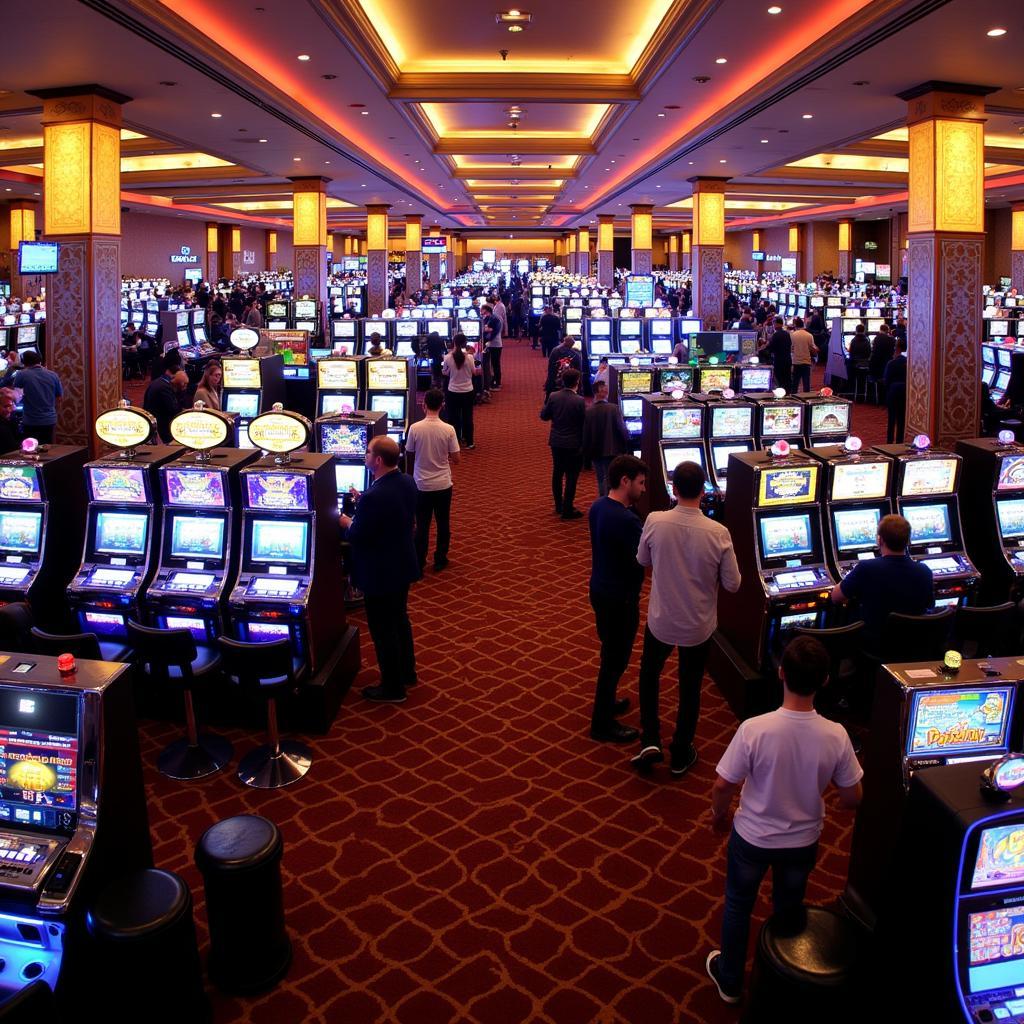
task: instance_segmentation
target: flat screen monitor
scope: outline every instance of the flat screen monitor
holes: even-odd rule
[[[765,405],[762,409],[762,436],[767,438],[797,435],[802,434],[802,415],[804,407],[800,404],[787,404]]]
[[[496,260],[496,249],[481,249],[481,259],[485,264],[489,263],[493,264]]]
[[[35,346],[37,338],[37,327],[33,324],[25,326],[19,326],[17,330],[17,344],[20,349],[27,346]]]
[[[1019,540],[1024,538],[1024,499],[1010,499],[1004,498],[996,501],[997,516],[1001,535],[1004,540]]]
[[[388,321],[380,319],[367,319],[363,321],[363,337],[368,343],[374,333],[380,335],[381,342],[384,343],[387,339],[387,327]]]
[[[760,477],[757,503],[759,507],[771,507],[788,504],[806,504],[816,501],[818,466],[794,466],[788,467],[765,468],[759,473]]]
[[[685,462],[692,462],[704,467],[704,449],[699,446],[663,445],[662,451],[665,473],[670,485],[672,473],[677,466]]]
[[[663,335],[661,336],[652,336],[650,346],[652,352],[659,355],[669,355],[673,352],[674,342],[671,335]]]
[[[251,419],[257,416],[259,412],[260,394],[251,392],[229,392],[225,397],[224,410],[229,413],[236,413],[244,419]]]
[[[26,510],[0,510],[0,552],[19,554],[38,554],[40,546],[42,512]]]
[[[60,248],[59,243],[22,241],[18,246],[18,259],[19,273],[26,276],[57,273],[58,269]]]
[[[713,461],[717,473],[721,476],[727,472],[729,457],[733,454],[740,454],[748,452],[750,449],[747,444],[712,444],[712,451]]]
[[[1020,887],[1024,882],[1024,825],[1020,821],[1010,824],[998,825],[983,829],[981,833],[970,887],[975,890],[997,887]],[[991,943],[995,943],[998,937],[986,932]],[[1001,944],[1007,938],[999,934],[998,940]],[[1024,921],[1021,930],[1018,934],[1024,934]],[[1024,956],[1024,948],[1019,951]]]
[[[996,371],[994,367],[984,366],[982,373],[982,382],[991,388],[994,383]]]
[[[996,363],[996,355],[994,349],[990,346],[986,345],[982,347],[982,354],[983,364],[987,366],[994,366]]]
[[[810,410],[810,430],[812,434],[833,434],[840,433],[844,435],[848,433],[851,407],[849,403],[839,402],[818,402],[811,405]]]
[[[853,550],[874,548],[876,545],[877,529],[880,518],[880,512],[877,508],[832,508],[832,514],[837,548],[840,552]]]
[[[640,352],[641,348],[641,342],[639,337],[620,336],[620,350],[623,354],[632,355]]]
[[[752,436],[752,426],[753,408],[749,406],[718,405],[712,407],[711,432],[711,437],[745,437]]]
[[[139,513],[126,513],[102,510],[97,513],[94,548],[96,552],[116,556],[141,556],[145,555],[148,532],[149,515]]]
[[[304,474],[281,472],[255,472],[245,474],[246,482],[247,506],[253,509],[288,511],[304,511],[310,508],[308,480]]]
[[[908,723],[905,753],[909,757],[946,755],[968,751],[996,751],[1005,746],[1012,713],[1013,687],[1008,685],[994,685],[989,687],[976,686],[959,689],[920,689],[913,692]]]
[[[998,374],[992,390],[999,393],[1001,397],[1008,387],[1011,375],[1010,371],[1006,370],[1001,370]]]
[[[722,336],[722,353],[738,353],[740,350],[740,334],[733,332],[725,332]]]
[[[619,373],[619,393],[624,394],[639,394],[650,393],[652,389],[652,376],[650,371],[643,371],[627,370]]]
[[[397,340],[394,353],[400,357],[410,357],[415,356],[415,353],[412,340],[405,338],[401,338]]]
[[[598,317],[587,320],[588,328],[588,335],[591,341],[600,338],[609,338],[611,334],[611,322],[608,318]]]
[[[358,365],[354,360],[346,359],[324,359],[319,361],[317,365],[318,375],[318,387],[322,389],[348,389],[355,390],[358,386]]]
[[[995,350],[996,352],[998,365],[1008,370],[1012,368],[1012,357],[1013,353],[1011,349],[1000,347]]]
[[[706,393],[714,391],[723,391],[731,386],[732,380],[732,371],[730,367],[705,366],[700,368],[699,385],[701,391]]]
[[[287,321],[283,320],[278,320],[268,319],[266,325],[267,329],[272,331],[287,330]]]
[[[256,562],[294,564],[306,564],[307,558],[308,522],[304,520],[273,519],[269,520],[253,519],[252,526],[250,558]]]
[[[825,304],[824,296],[810,296],[810,308],[823,308]]]
[[[1005,319],[994,319],[989,322],[989,334],[993,337],[1004,337],[1008,335],[1009,321]]]
[[[591,355],[596,356],[605,356],[611,354],[611,342],[609,337],[601,336],[596,336],[592,334],[589,341],[589,350]]]
[[[350,319],[342,319],[332,321],[332,337],[337,340],[353,340],[356,335],[356,329],[357,321]]]
[[[565,311],[565,317],[566,321],[582,321],[582,308],[569,306]]]
[[[220,560],[224,557],[225,520],[219,517],[174,515],[172,520],[170,550],[171,557],[187,559]]]
[[[967,984],[970,994],[998,990],[1012,990],[1024,984],[1024,954],[1017,938],[1024,930],[1024,908],[1017,906],[1005,906],[968,915]]]
[[[405,319],[396,321],[395,328],[395,336],[399,339],[408,339],[415,338],[420,332],[420,325],[416,320],[408,319]]]
[[[360,493],[366,489],[366,467],[361,463],[335,463],[336,488],[338,493],[343,494],[353,489]]]
[[[889,488],[889,461],[857,462],[836,464],[833,472],[831,497],[833,501],[862,500],[874,500],[886,498]]]
[[[649,321],[650,327],[650,333],[652,338],[659,337],[670,338],[672,335],[672,320],[668,318],[654,318]]]
[[[320,451],[324,453],[349,456],[365,456],[368,442],[368,428],[367,424],[345,423],[326,423],[320,422]]]
[[[297,300],[294,304],[295,316],[297,320],[302,319],[315,319],[317,312],[317,302],[314,300]]]
[[[638,398],[623,398],[620,402],[620,406],[623,417],[628,420],[634,420],[642,418],[642,399]]]
[[[226,504],[223,474],[215,470],[194,468],[168,468],[163,471],[168,505],[215,508],[223,508]]]
[[[881,319],[874,318],[867,321],[867,329],[868,333],[874,334],[880,331],[885,321]]]
[[[958,460],[954,458],[912,459],[905,463],[900,495],[907,498],[923,495],[953,493],[957,476]]]
[[[403,360],[373,359],[366,362],[367,376],[367,389],[372,390],[406,390],[408,386],[408,364]]]
[[[997,478],[996,491],[1002,491],[1014,490],[1024,487],[1024,455],[1005,455],[1000,459]],[[0,476],[0,495],[2,495],[2,476]]]
[[[772,367],[741,367],[740,372],[740,392],[767,391],[771,389],[772,379]]]
[[[626,318],[619,320],[619,335],[620,339],[639,339],[642,332],[642,321],[635,319]]]
[[[666,408],[662,409],[661,426],[661,436],[666,439],[683,438],[697,438],[702,437],[703,407],[696,406],[685,408]]]
[[[810,516],[807,512],[793,515],[765,517],[760,518],[760,534],[762,549],[762,555],[765,560],[796,557],[811,554],[813,550],[812,534]]]
[[[351,393],[337,392],[325,392],[320,395],[320,416],[326,416],[341,413],[350,413],[354,411],[356,404],[356,395]]]
[[[201,308],[198,308],[193,311],[193,322],[195,326],[205,325],[205,309]],[[187,270],[186,275],[189,273]]]
[[[41,501],[41,492],[37,469],[33,466],[23,465],[0,465],[0,499],[11,501]]]
[[[475,319],[463,319],[459,321],[459,328],[462,334],[469,340],[479,340],[481,329],[479,320]]]
[[[389,426],[394,427],[403,427],[405,422],[406,402],[406,395],[378,394],[373,394],[370,400],[370,407],[372,411],[384,412],[388,416]]]
[[[94,501],[103,502],[134,504],[146,504],[148,499],[144,468],[137,467],[89,466],[88,471],[91,496]]]
[[[944,503],[906,506],[901,510],[911,526],[911,547],[933,544],[950,543],[952,539],[951,526],[948,506]]]
[[[288,313],[287,303],[278,301],[272,301],[267,303],[267,317],[270,319],[278,319],[283,320],[287,319]]]
[[[261,388],[261,381],[260,364],[258,359],[238,358],[231,358],[222,360],[223,380],[223,387],[228,388]]]
[[[427,333],[437,333],[442,340],[449,340],[451,337],[451,321],[447,319],[442,320],[427,320]]]
[[[677,390],[687,392],[692,390],[693,372],[688,366],[679,368],[662,368],[660,375],[660,390],[664,393],[670,393]]]

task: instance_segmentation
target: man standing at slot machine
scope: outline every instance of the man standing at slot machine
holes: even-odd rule
[[[373,438],[367,449],[365,463],[373,478],[371,485],[361,496],[352,517],[342,514],[339,518],[344,538],[350,543],[350,575],[352,584],[364,593],[367,623],[376,652],[380,674],[380,685],[364,687],[361,694],[368,700],[385,703],[403,703],[406,699],[406,688],[417,682],[413,637],[407,607],[410,584],[421,578],[414,538],[418,492],[413,479],[399,471],[400,448],[393,438],[383,435]]]

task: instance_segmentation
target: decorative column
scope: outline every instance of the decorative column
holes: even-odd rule
[[[554,246],[553,261],[555,266],[564,265],[565,255],[565,243],[564,238],[560,236],[556,236],[554,240]]]
[[[268,229],[265,233],[265,241],[264,266],[267,271],[271,271],[276,269],[277,246],[277,231]]]
[[[639,204],[629,204],[632,212],[631,227],[631,271],[633,275],[650,275],[652,271],[652,219],[653,205]]]
[[[242,263],[241,240],[241,228],[238,226],[231,226],[230,231],[230,247],[232,275],[237,278],[245,271]]]
[[[367,262],[367,313],[371,316],[379,316],[388,305],[389,293],[388,270],[388,212],[391,204],[373,204],[366,206],[367,216],[367,237],[365,241]]]
[[[890,248],[889,261],[891,269],[892,282],[896,283],[900,277],[905,276],[904,258],[907,240],[907,213],[895,213],[889,218],[890,230]]]
[[[599,287],[610,288],[614,286],[614,215],[599,215],[597,246],[597,277]]]
[[[293,295],[297,298],[308,296],[320,302],[321,318],[321,331],[325,331],[325,319],[328,309],[328,276],[326,260],[328,235],[327,224],[326,186],[329,180],[322,177],[293,178]]]
[[[206,241],[205,256],[203,264],[204,276],[208,282],[215,283],[219,280],[220,275],[219,250],[219,224],[212,222],[206,222]]]
[[[423,285],[422,262],[422,215],[406,215],[405,220],[406,291],[407,296],[422,289]]]
[[[804,281],[804,262],[803,258],[804,248],[804,233],[802,224],[790,224],[788,230],[789,257],[796,260],[795,281],[800,282]]]
[[[575,232],[569,234],[567,238],[566,255],[568,269],[570,274],[576,274],[578,265],[577,254],[577,237]]]
[[[852,252],[853,246],[853,224],[851,220],[840,220],[838,224],[838,260],[837,277],[847,282],[852,280],[854,263]]]
[[[674,232],[668,236],[668,268],[670,272],[678,272],[680,264],[679,253],[679,234]]]
[[[432,286],[437,286],[440,282],[440,254],[435,252],[430,252],[427,257],[428,267],[428,274],[429,280]],[[436,237],[440,236],[440,228],[434,227],[429,230],[429,237]]]
[[[456,251],[457,241],[453,233],[449,231],[447,234],[447,244],[445,256],[445,280],[450,281],[457,275],[456,262]]]
[[[680,258],[681,270],[685,272],[692,270],[692,233],[688,231],[683,231],[680,236]]]
[[[583,277],[590,277],[591,271],[590,233],[588,228],[580,228],[577,234],[577,273]]]
[[[1020,293],[1024,293],[1024,203],[1018,203],[1012,205],[1011,260],[1011,286]]]
[[[924,433],[943,446],[977,435],[980,425],[980,384],[978,339],[982,337],[982,285],[984,238],[984,97],[991,89],[965,85],[939,87],[928,82],[899,96],[908,102],[909,152],[909,194],[908,207],[910,312],[908,338],[907,428],[910,434]]]
[[[724,258],[724,199],[726,179],[690,178],[693,188],[692,303],[694,315],[702,320],[704,330],[720,330],[723,318],[724,292],[723,262]]]
[[[36,278],[22,278],[18,271],[18,254],[20,241],[35,241],[37,203],[30,201],[19,200],[10,203],[10,279],[11,295],[24,298],[27,290],[39,291],[31,283]]]
[[[762,232],[756,229],[752,231],[751,244],[751,252],[764,252],[762,244]],[[764,266],[764,260],[759,261],[754,261],[754,269],[757,281],[761,278]]]
[[[116,406],[122,396],[120,337],[120,136],[123,106],[130,98],[97,86],[42,90],[33,94],[43,100],[45,229],[47,239],[61,244],[58,272],[49,278],[47,294],[47,363],[61,378],[65,396],[60,405],[56,436],[59,443],[86,445],[94,455],[98,448],[93,428],[97,414]]]

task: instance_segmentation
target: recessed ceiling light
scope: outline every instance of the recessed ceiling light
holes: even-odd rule
[[[727,63],[727,58],[720,57],[715,60],[715,63],[719,65],[723,65]]]
[[[986,34],[990,37],[1001,37],[1007,33],[1007,29],[998,27],[988,30]]]
[[[516,24],[511,24],[507,26],[510,33],[518,33],[523,31],[523,26]]]
[[[365,188],[367,187],[366,184],[361,184],[360,188]]]
[[[662,185],[658,184],[654,186],[656,187],[654,188],[658,188],[658,189],[662,188]]]
[[[688,161],[688,164],[692,166],[693,164],[694,166],[694,161]]]
[[[370,112],[367,110],[363,110],[360,112],[362,116],[369,116]]]
[[[222,113],[214,112],[210,114],[212,118],[216,118],[218,119],[222,117]]]
[[[267,143],[269,139],[263,138],[261,138],[257,141],[260,143]]]
[[[300,162],[302,158],[298,156],[293,158],[293,162]]]
[[[804,119],[812,119],[814,114],[806,113],[802,115],[803,120]]]
[[[657,112],[657,117],[661,118],[665,118],[667,115],[663,112]]]
[[[724,164],[728,161],[724,158],[719,160],[720,164]]]
[[[776,15],[782,13],[782,9],[780,6],[774,5],[768,8],[767,11],[770,15]]]
[[[767,139],[761,139],[760,142],[762,144],[766,144],[770,141]]]
[[[300,61],[307,62],[311,59],[310,55],[306,54],[299,54],[296,58]]]
[[[328,165],[332,162],[328,160],[327,160],[323,162],[326,164],[324,165]]]
[[[12,188],[5,188],[6,193],[7,192],[11,192],[12,190]]]

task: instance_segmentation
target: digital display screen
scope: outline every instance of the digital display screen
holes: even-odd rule
[[[700,438],[702,433],[702,418],[703,410],[700,406],[690,408],[667,408],[662,410],[662,438]]]
[[[141,556],[145,554],[149,520],[149,515],[141,514],[99,511],[96,518],[95,552],[116,555],[130,555]]]
[[[996,502],[996,508],[1001,536],[1004,540],[1024,538],[1024,499],[1003,499]]]
[[[281,577],[261,577],[252,579],[247,592],[262,595],[282,595],[289,596],[295,594],[299,586],[298,580]]]
[[[996,350],[998,365],[1010,370],[1012,367],[1012,350],[1005,348],[998,348]]]
[[[749,406],[712,406],[711,437],[752,436],[752,422],[753,408]]]
[[[345,359],[326,359],[317,362],[319,388],[336,389],[356,389],[358,385],[358,369],[356,361]]]
[[[451,335],[450,321],[446,320],[429,320],[427,323],[427,333],[437,333],[441,339],[449,339]]]
[[[813,611],[809,612],[780,616],[779,623],[781,629],[810,628],[817,628],[818,612]]]
[[[294,303],[295,314],[296,318],[300,318],[307,319],[316,317],[317,303],[315,300],[299,300]]]
[[[387,415],[390,425],[399,426],[404,425],[406,404],[404,395],[395,395],[377,394],[371,396],[370,405],[371,411],[383,412]]]
[[[119,569],[97,568],[90,575],[87,581],[87,585],[101,587],[121,587],[130,583],[134,576],[134,571],[127,569]],[[120,616],[113,616],[119,625],[123,624]],[[88,616],[92,613],[87,613],[87,621],[91,621]],[[99,623],[106,620],[98,619]],[[99,615],[103,613],[93,613]]]
[[[949,543],[951,539],[951,528],[948,507],[944,504],[931,504],[926,505],[903,507],[903,515],[911,525],[911,546],[938,543]]]
[[[795,404],[767,405],[762,408],[762,437],[783,437],[802,433],[802,412],[803,406]]]
[[[460,320],[459,325],[461,333],[468,339],[477,340],[480,336],[480,322],[477,320]]]
[[[972,993],[1011,988],[1024,984],[1024,907],[1014,906],[998,908],[968,915],[968,987]]]
[[[1024,488],[1024,455],[1008,455],[1001,458],[999,466],[996,488],[999,491],[1011,490],[1020,488]],[[0,495],[2,495],[3,487],[2,469],[0,469]]]
[[[700,387],[703,392],[722,391],[731,386],[732,376],[732,371],[730,367],[700,367]]]
[[[289,625],[257,622],[251,622],[247,624],[248,639],[252,642],[269,642],[280,639],[287,639],[290,633]]]
[[[411,320],[400,320],[396,322],[396,338],[413,338],[417,336],[420,330],[417,321]]]
[[[346,423],[336,424],[320,423],[320,451],[324,453],[346,455],[365,456],[368,440],[368,428],[366,424],[352,424]]]
[[[813,403],[810,408],[811,420],[810,427],[811,433],[848,433],[851,406],[846,403]]]
[[[298,510],[303,511],[310,509],[307,477],[304,475],[284,472],[276,473],[253,472],[245,474],[246,481],[247,503],[249,508],[288,511]]]
[[[651,386],[652,378],[650,371],[622,371],[619,376],[619,391],[623,393],[648,393],[652,390]]]
[[[989,330],[990,336],[997,337],[1002,337],[1007,336],[1008,332],[1009,321],[1004,319],[991,320],[989,324]]]
[[[283,302],[273,301],[267,303],[267,314],[268,318],[282,319],[288,316],[287,304]]]
[[[745,367],[740,369],[740,391],[767,391],[771,389],[772,379],[772,369],[768,367]]]
[[[654,318],[649,321],[650,325],[650,333],[652,337],[670,337],[672,333],[672,323],[671,319],[665,318]]]
[[[662,369],[660,376],[660,388],[662,392],[669,393],[675,390],[689,391],[692,387],[693,374],[691,368],[683,369]]]
[[[353,394],[331,393],[325,393],[320,395],[321,415],[324,416],[342,413],[350,413],[354,411],[357,397]]]
[[[355,339],[357,321],[350,319],[340,319],[332,322],[332,337],[339,340]]]
[[[1024,823],[1015,823],[982,829],[971,885],[974,890],[995,887],[1018,886],[1024,883]]]
[[[678,465],[685,462],[692,462],[704,467],[703,449],[698,446],[664,446],[662,450],[666,476],[670,481],[673,472]]]
[[[588,321],[588,325],[589,335],[591,339],[598,338],[606,338],[610,337],[611,329],[611,324],[610,320],[603,318],[593,318]]]
[[[1008,387],[1011,375],[1010,371],[999,371],[995,384],[992,390],[999,393],[1000,397],[1005,392]]]
[[[186,591],[203,591],[212,585],[215,579],[215,574],[208,573],[174,572],[168,579],[168,587],[173,590]],[[170,625],[170,619],[167,626],[174,629]]]
[[[590,341],[589,346],[591,355],[603,356],[611,354],[611,343],[609,338],[601,337],[596,337],[592,335]]]
[[[375,359],[367,362],[367,387],[372,390],[405,390],[407,386],[408,364],[404,361],[379,359]]]
[[[725,445],[712,445],[712,454],[717,474],[721,475],[727,473],[729,455],[745,453],[750,450],[748,446],[744,444],[738,445],[723,444]]]
[[[835,465],[832,483],[832,501],[842,501],[856,499],[880,499],[886,497],[888,490],[889,463],[882,461],[877,462],[855,462]]]
[[[982,349],[983,364],[994,366],[996,361],[995,353],[990,346],[983,346]]]
[[[789,516],[762,517],[760,521],[760,531],[763,557],[767,559],[782,558],[809,554],[813,551],[812,544],[810,516],[806,513]]]
[[[39,551],[42,516],[42,512],[24,511],[0,510],[0,550],[8,552],[27,553],[35,554]]]
[[[259,414],[260,395],[255,393],[243,393],[235,392],[226,394],[224,407],[226,412],[239,415],[242,419],[253,419]]]
[[[229,358],[222,361],[223,377],[222,383],[224,388],[261,388],[260,364],[258,359],[234,358]]]
[[[641,344],[638,337],[630,337],[622,336],[620,339],[620,349],[621,353],[628,355],[639,353],[641,349]]]
[[[170,553],[172,557],[181,558],[214,559],[222,559],[224,552],[224,535],[225,523],[223,519],[210,517],[196,517],[175,515],[173,519]]]
[[[251,557],[253,561],[296,564],[305,564],[307,556],[308,523],[304,521],[275,520],[254,520],[252,524],[251,547]]]
[[[88,471],[90,488],[93,500],[97,501],[136,504],[145,504],[147,500],[144,469],[136,467],[125,467],[89,466]]]
[[[184,505],[202,507],[225,507],[224,478],[219,471],[204,469],[182,469],[166,468],[164,474],[168,505]]]
[[[361,464],[343,464],[339,463],[335,465],[336,489],[339,494],[346,493],[351,487],[360,492],[366,489],[366,467]]]
[[[0,499],[16,501],[38,501],[42,499],[37,471],[34,466],[24,466],[0,465]]]
[[[22,583],[29,574],[31,567],[23,565],[0,564],[0,585],[9,586]]]
[[[948,494],[953,492],[957,471],[957,460],[952,458],[946,459],[918,459],[907,461],[904,466],[901,494],[904,498],[927,494]]]
[[[618,329],[620,338],[639,338],[642,332],[642,325],[639,320],[626,318],[627,319],[620,319],[618,323]]]
[[[1012,686],[999,686],[936,690],[920,689],[913,692],[909,719],[906,752],[907,756],[931,756],[971,750],[998,750],[1005,745],[1012,707]]]
[[[877,530],[881,512],[876,507],[867,509],[833,509],[832,513],[837,547],[840,551],[874,548],[876,544]]]
[[[623,398],[620,403],[622,414],[625,419],[638,419],[642,418],[642,399],[638,398]]]
[[[814,501],[816,496],[817,466],[799,466],[788,468],[784,467],[762,470],[760,474],[758,505],[764,507],[785,504],[806,504]]]
[[[18,257],[19,273],[28,276],[39,274],[45,274],[56,273],[58,269],[59,251],[60,247],[58,243],[44,242],[31,242],[21,241],[18,246]]]

